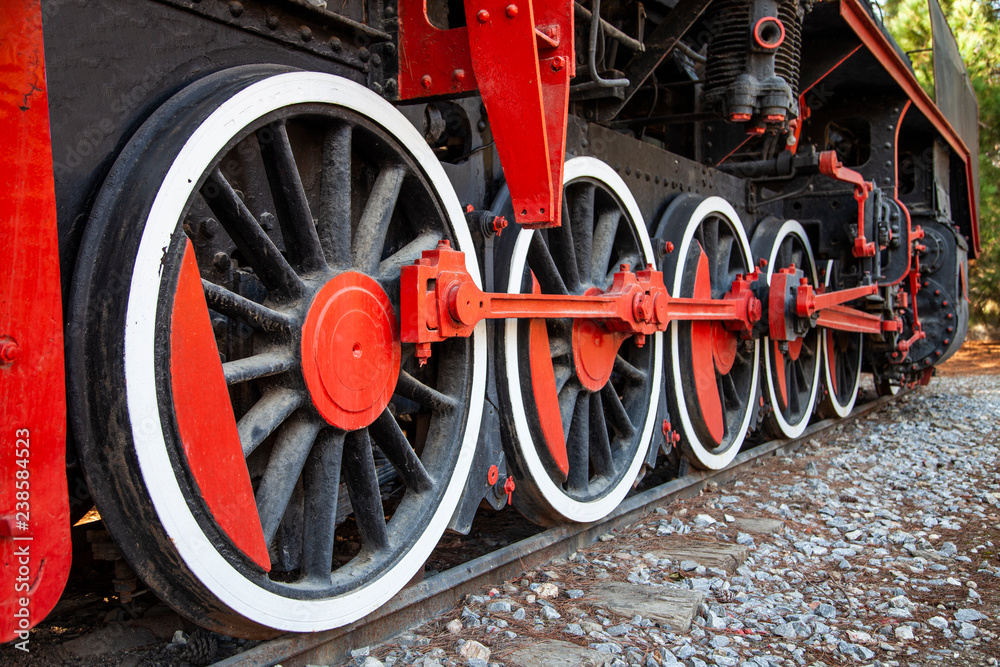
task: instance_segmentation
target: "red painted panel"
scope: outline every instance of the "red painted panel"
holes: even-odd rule
[[[270,562],[238,433],[229,394],[211,324],[193,248],[188,240],[181,268],[171,319],[171,350],[170,369],[174,408],[185,455],[201,495],[219,526],[236,547],[265,571],[270,570]]]
[[[725,433],[724,418],[716,375],[716,370],[713,355],[713,341],[712,330],[714,323],[710,321],[692,321],[692,357],[695,385],[702,417],[715,446],[721,444]],[[700,253],[692,298],[699,299],[710,299],[712,295],[708,260],[707,255],[699,247]]]
[[[3,241],[0,245],[0,564],[0,643],[16,639],[18,648],[31,650],[27,629],[42,621],[56,603],[65,585],[71,558],[65,454],[66,417],[62,322],[55,205],[45,74],[40,0],[9,0],[0,13],[0,211]]]

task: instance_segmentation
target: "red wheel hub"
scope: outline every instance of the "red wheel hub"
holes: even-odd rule
[[[303,373],[314,404],[319,412],[331,425],[346,430],[358,429],[371,424],[387,405],[394,391],[400,368],[400,343],[398,321],[386,294],[376,281],[366,275],[347,271],[330,280],[315,296],[304,324],[302,338],[302,357]]]

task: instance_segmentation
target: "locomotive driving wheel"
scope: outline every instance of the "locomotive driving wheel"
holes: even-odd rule
[[[679,447],[691,464],[700,469],[722,469],[738,455],[753,416],[758,384],[758,341],[744,339],[720,322],[698,321],[674,321],[670,326],[664,352],[668,409],[673,428],[680,436]],[[655,237],[673,250],[664,259],[664,281],[671,295],[675,297],[722,299],[738,276],[750,273],[753,263],[750,247],[740,219],[731,205],[719,197],[704,198],[694,194],[682,194],[673,200],[661,218]]]
[[[800,436],[807,427],[814,408],[820,380],[820,359],[821,343],[818,330],[812,326],[802,336],[789,341],[765,339],[763,357],[767,395],[773,410],[765,418],[765,428],[779,436],[791,439]],[[766,274],[769,285],[773,276],[781,270],[800,270],[811,285],[817,285],[817,273],[810,243],[802,226],[798,221],[770,219],[761,223],[755,232],[752,244],[755,256],[767,259]]]
[[[846,417],[853,409],[858,396],[862,370],[864,334],[825,329],[820,332],[823,339],[823,365],[824,397],[820,404],[820,413],[825,417]],[[832,259],[827,264],[824,282],[828,290],[843,289],[840,285],[840,263]]]
[[[516,507],[529,519],[542,524],[570,521],[584,522],[598,520],[615,508],[632,486],[645,459],[655,423],[662,362],[661,333],[641,341],[609,330],[597,321],[563,319],[509,320],[498,326],[500,393],[505,406],[506,446],[519,484],[513,498]],[[511,258],[500,263],[498,286],[510,293],[597,294],[610,288],[614,273],[626,264],[633,272],[653,265],[652,248],[638,207],[624,182],[607,164],[590,157],[579,157],[566,162],[561,227],[545,230],[523,230],[502,235],[498,256]],[[509,195],[501,193],[493,207],[496,212],[509,212]]]
[[[360,85],[329,75],[253,65],[215,73],[181,91],[148,120],[124,149],[95,203],[76,273],[72,298],[71,370],[78,440],[98,508],[132,566],[164,600],[200,624],[231,634],[262,637],[280,631],[315,631],[351,623],[390,599],[421,568],[457,507],[474,453],[485,383],[485,331],[439,343],[429,364],[419,367],[410,348],[399,343],[399,269],[445,238],[459,249],[471,249],[471,237],[450,182],[420,135],[393,107]],[[466,252],[469,272],[478,276],[475,253]]]

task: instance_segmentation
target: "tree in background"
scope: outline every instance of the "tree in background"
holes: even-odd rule
[[[1000,0],[940,0],[942,8],[953,30],[978,98],[980,107],[980,192],[979,223],[983,252],[970,271],[970,293],[973,322],[995,327],[1000,326],[1000,65]],[[926,0],[882,0],[881,5],[886,25],[904,50],[910,53],[917,79],[930,94],[934,96],[933,61],[931,52],[932,40]]]

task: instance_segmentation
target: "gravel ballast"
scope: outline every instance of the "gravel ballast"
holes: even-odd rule
[[[580,664],[655,667],[667,665],[765,667],[777,665],[995,665],[1000,654],[1000,470],[1000,375],[945,376],[855,423],[837,428],[823,443],[813,439],[794,454],[747,471],[722,488],[712,485],[697,498],[673,502],[624,530],[605,535],[591,547],[466,599],[452,612],[399,639],[372,648],[359,664],[445,666],[521,664],[528,647],[562,665],[560,647],[570,646]],[[690,630],[682,634],[639,615],[625,617],[603,608],[604,599],[592,590],[601,582],[626,582],[637,586],[705,593]],[[749,557],[732,573],[688,559],[674,561],[658,553],[680,541],[749,546]],[[468,641],[489,649],[489,661],[468,657]]]

